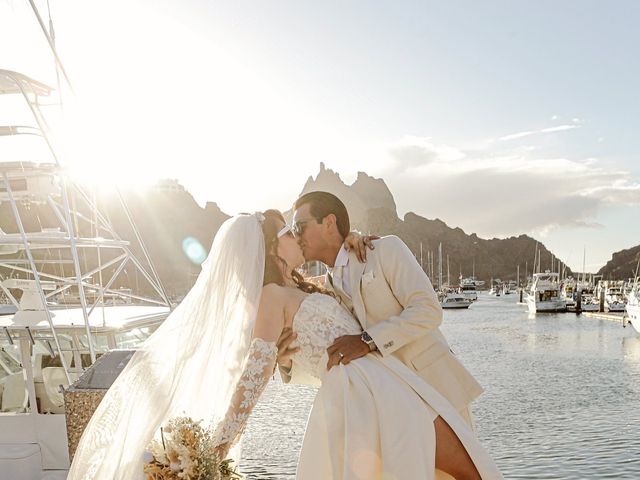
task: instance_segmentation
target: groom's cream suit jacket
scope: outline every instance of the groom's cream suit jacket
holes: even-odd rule
[[[482,393],[483,389],[452,352],[439,327],[442,321],[442,309],[430,281],[405,243],[396,236],[386,236],[373,242],[376,249],[367,251],[367,263],[360,263],[354,253],[350,253],[348,273],[351,289],[351,298],[340,288],[335,288],[334,292],[342,301],[343,306],[350,310],[373,339],[382,356],[394,355],[447,398],[458,411],[465,412],[472,401]],[[333,289],[332,277],[328,274],[325,288]],[[290,380],[295,383],[305,380],[296,378],[294,367]],[[290,379],[283,375],[286,381]]]

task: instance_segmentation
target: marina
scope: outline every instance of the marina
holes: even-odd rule
[[[597,478],[636,479],[640,477],[640,463],[637,458],[640,444],[637,427],[640,423],[640,336],[632,327],[622,328],[621,321],[611,321],[591,316],[562,313],[530,315],[525,306],[516,303],[516,296],[494,297],[482,292],[469,310],[445,310],[442,329],[454,351],[485,388],[485,393],[473,404],[479,438],[491,452],[506,479],[574,479]],[[316,390],[311,386],[284,386],[277,375],[271,382],[248,427],[243,447],[243,468],[252,480],[291,480],[295,478],[295,466],[307,416]]]

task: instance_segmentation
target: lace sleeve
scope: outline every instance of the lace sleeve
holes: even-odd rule
[[[215,432],[216,444],[225,445],[229,448],[237,441],[243,431],[249,416],[275,369],[277,353],[277,347],[275,342],[268,342],[260,338],[254,338],[249,350],[245,368],[241,376],[224,419],[217,427]]]

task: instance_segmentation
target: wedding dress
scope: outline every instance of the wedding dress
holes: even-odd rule
[[[298,464],[297,479],[304,480],[436,479],[434,421],[439,414],[449,424],[462,442],[484,480],[503,478],[492,459],[480,444],[475,435],[449,402],[397,359],[373,353],[326,372],[327,349],[337,337],[361,333],[360,325],[333,297],[319,293],[312,293],[303,300],[293,320],[293,328],[296,333],[300,350],[293,358],[295,368],[322,381],[310,414]],[[225,420],[219,427],[222,442],[238,440],[253,405],[267,382],[275,366],[277,351],[274,344],[255,338],[252,345],[253,360],[248,363]]]

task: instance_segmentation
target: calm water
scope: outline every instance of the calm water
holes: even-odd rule
[[[484,295],[467,311],[446,311],[442,329],[453,349],[487,391],[474,404],[478,435],[508,479],[640,479],[640,338],[631,327],[623,329],[620,323],[568,314],[552,314],[529,317],[525,306],[516,304],[515,295],[496,298]],[[284,386],[277,377],[269,386],[250,422],[244,444],[243,469],[251,479],[293,479],[305,424],[315,392],[313,388],[301,386]]]

